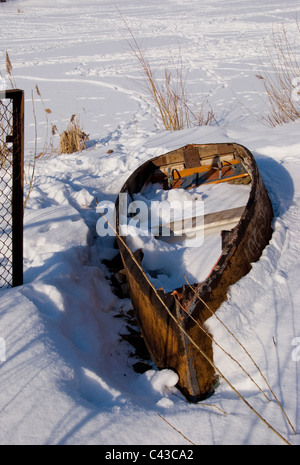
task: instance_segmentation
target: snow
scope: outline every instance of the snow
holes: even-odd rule
[[[50,5],[40,0],[9,1],[0,4],[1,30],[0,70],[5,75],[5,50],[10,54],[16,86],[25,90],[25,154],[27,171],[35,140],[31,93],[37,83],[46,107],[52,111],[47,118],[61,130],[65,129],[72,115],[77,113],[91,141],[85,152],[69,155],[53,155],[37,160],[36,183],[25,209],[24,242],[24,286],[0,290],[0,333],[1,351],[0,374],[0,444],[186,445],[223,444],[284,444],[283,437],[291,444],[300,444],[299,403],[299,280],[300,160],[299,121],[272,128],[267,127],[258,117],[268,111],[261,83],[255,76],[268,66],[264,45],[274,26],[284,23],[294,41],[295,17],[300,8],[296,1],[267,0],[263,1],[171,0],[159,1],[53,0]],[[115,257],[114,236],[101,237],[95,232],[99,214],[95,206],[102,201],[114,201],[122,185],[135,168],[148,159],[189,143],[234,142],[245,145],[254,155],[273,204],[275,214],[273,239],[248,275],[230,289],[228,299],[218,311],[218,315],[257,363],[295,428],[295,435],[257,369],[240,345],[215,317],[209,318],[208,325],[215,338],[214,359],[216,366],[246,400],[282,437],[274,433],[237,395],[223,378],[213,397],[196,404],[188,403],[176,388],[177,375],[170,370],[159,371],[154,367],[142,374],[134,371],[133,347],[120,336],[126,333],[127,318],[131,309],[130,299],[119,299],[113,292],[103,260]],[[172,133],[164,131],[143,88],[140,71],[128,43],[130,35],[121,16],[126,19],[156,70],[161,71],[181,54],[187,77],[187,89],[193,104],[206,95],[220,125],[194,128]],[[42,150],[46,132],[46,121],[42,103],[34,93],[39,145]],[[219,345],[240,362],[272,401],[267,401],[261,392]]]
[[[133,201],[127,209],[134,217],[126,217],[121,228],[122,234],[126,230],[126,240],[127,244],[133,252],[141,248],[144,254],[142,266],[149,279],[157,289],[163,288],[167,293],[186,284],[186,278],[190,284],[201,282],[205,280],[220,257],[222,249],[221,229],[232,229],[237,224],[237,220],[225,225],[216,225],[204,229],[204,215],[233,208],[246,206],[250,191],[250,185],[231,185],[227,183],[201,185],[185,191],[177,189],[163,190],[161,184],[147,185],[141,193],[133,195]],[[185,224],[175,225],[174,234],[171,234],[170,222],[183,219]],[[159,241],[157,237],[159,233],[158,225],[162,225],[162,232]],[[192,227],[190,218],[197,218],[196,225]]]

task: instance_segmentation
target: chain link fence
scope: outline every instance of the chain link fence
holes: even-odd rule
[[[10,91],[0,91],[0,288],[4,288],[19,285],[23,283],[23,168],[24,146],[24,98],[23,91],[14,89]]]

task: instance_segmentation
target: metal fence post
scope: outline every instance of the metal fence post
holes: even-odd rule
[[[13,104],[13,178],[12,209],[12,248],[13,266],[12,270],[13,274],[13,286],[23,285],[23,203],[24,205],[23,196],[24,164],[24,92],[19,90],[14,91]]]

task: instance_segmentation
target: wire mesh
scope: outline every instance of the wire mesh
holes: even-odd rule
[[[13,135],[13,103],[11,99],[2,99],[0,102],[0,191],[1,195],[0,200],[0,287],[8,287],[12,285],[12,194],[13,190],[12,181],[13,168],[12,149],[12,142],[8,142]]]

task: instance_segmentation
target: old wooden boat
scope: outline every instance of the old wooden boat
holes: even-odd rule
[[[271,225],[273,214],[271,203],[253,156],[246,147],[234,143],[219,143],[221,144],[189,145],[151,159],[138,168],[127,180],[120,193],[126,193],[132,199],[149,185],[159,183],[165,191],[177,189],[180,193],[199,186],[204,189],[209,185],[226,183],[232,189],[238,189],[234,186],[249,185],[246,203],[235,207],[222,209],[222,198],[219,199],[217,212],[204,213],[204,232],[214,224],[221,242],[220,254],[205,278],[198,282],[186,282],[176,289],[166,290],[162,287],[155,289],[143,271],[143,249],[134,252],[140,266],[133,260],[128,247],[128,238],[122,232],[117,240],[127,278],[130,295],[138,324],[151,357],[158,369],[169,368],[175,371],[179,376],[178,387],[189,401],[198,401],[213,393],[217,377],[213,364],[213,351],[212,340],[205,328],[205,322],[220,306],[226,298],[229,287],[235,283],[250,271],[252,263],[258,260],[273,234]],[[200,255],[205,254],[207,249],[204,245],[199,253],[198,249],[193,250],[194,261],[200,260]],[[120,233],[120,203],[118,198],[116,203],[117,219],[117,227]],[[233,190],[232,199],[240,195]],[[158,231],[154,240],[161,241]],[[171,314],[166,311],[166,306]]]

